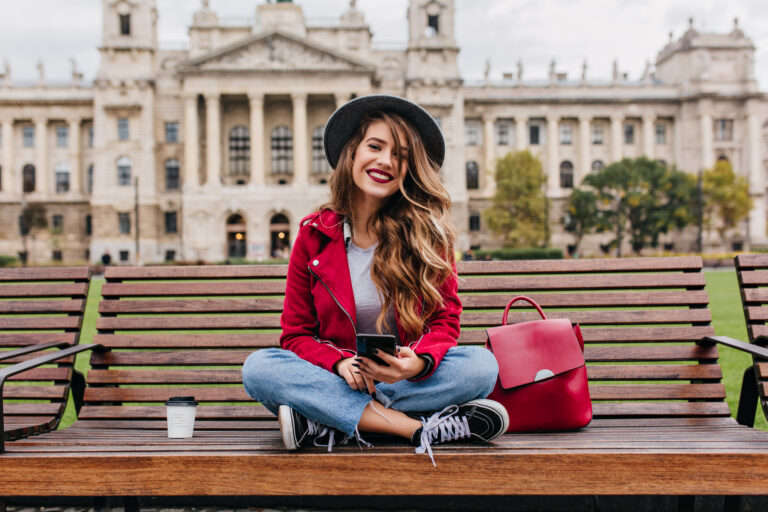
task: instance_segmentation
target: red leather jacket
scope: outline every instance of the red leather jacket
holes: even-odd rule
[[[309,362],[331,371],[336,362],[343,358],[353,356],[356,347],[355,304],[343,233],[343,217],[327,209],[310,215],[301,221],[298,235],[290,256],[283,313],[281,317],[282,333],[280,339],[282,348],[290,350]],[[407,339],[396,312],[397,327],[401,343],[409,345],[418,354],[429,354],[434,362],[431,371],[420,378],[426,378],[434,372],[448,349],[456,345],[460,330],[459,316],[463,308],[457,294],[458,281],[455,273],[439,288],[445,303],[426,322],[424,335],[417,339]]]

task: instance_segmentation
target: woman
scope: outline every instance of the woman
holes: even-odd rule
[[[326,156],[334,171],[330,181],[331,201],[303,220],[289,261],[280,349],[258,350],[247,359],[242,372],[246,391],[278,416],[284,444],[288,450],[325,440],[331,450],[337,431],[363,442],[359,432],[385,433],[403,437],[432,456],[431,444],[463,439],[489,441],[506,431],[509,421],[505,409],[496,402],[484,399],[495,385],[499,368],[491,352],[479,347],[458,347],[460,303],[453,255],[454,231],[449,222],[450,199],[438,176],[446,149],[440,129],[427,111],[399,97],[376,95],[357,98],[338,109],[327,122],[324,139]],[[376,353],[386,364],[355,354],[357,334],[385,333],[397,336],[397,354]]]

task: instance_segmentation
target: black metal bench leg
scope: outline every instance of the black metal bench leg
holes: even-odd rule
[[[724,503],[724,512],[740,512],[741,504],[741,496],[725,496]]]
[[[0,497],[0,512],[6,512],[7,510],[6,502],[4,498]]]
[[[94,512],[105,512],[108,508],[108,499],[105,497],[94,497]]]
[[[127,496],[123,498],[124,510],[126,512],[140,512],[140,498],[137,496]]]
[[[757,406],[759,398],[757,380],[753,366],[749,366],[744,372],[737,413],[737,422],[742,425],[753,427],[755,420]]]
[[[678,512],[694,512],[695,508],[695,496],[683,495],[678,497]]]

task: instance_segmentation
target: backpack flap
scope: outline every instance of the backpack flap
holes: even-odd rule
[[[509,389],[548,379],[582,366],[585,362],[580,344],[571,322],[567,319],[546,319],[496,327],[487,329],[488,344],[499,364],[499,379],[503,389]]]

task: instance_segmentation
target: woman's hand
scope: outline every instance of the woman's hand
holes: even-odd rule
[[[355,358],[346,358],[337,362],[334,366],[336,373],[344,379],[353,390],[366,391],[372,395],[375,391],[374,379],[360,372],[357,367],[359,364],[355,362]]]
[[[414,377],[422,372],[426,366],[426,362],[421,358],[410,347],[399,347],[396,357],[379,350],[377,350],[375,355],[385,361],[390,366],[384,366],[377,364],[372,360],[364,356],[360,356],[356,359],[363,376],[374,380],[392,384],[396,382]]]

